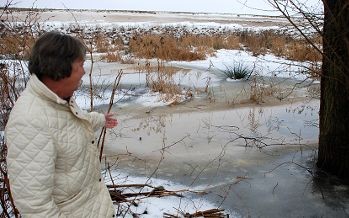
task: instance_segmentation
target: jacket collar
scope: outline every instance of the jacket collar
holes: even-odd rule
[[[77,117],[81,119],[88,120],[84,111],[80,109],[78,105],[76,103],[74,98],[72,96],[69,100],[69,102],[61,98],[56,94],[49,89],[45,84],[41,82],[35,74],[32,74],[30,79],[28,83],[28,88],[34,91],[36,95],[37,95],[48,100],[64,106],[68,107],[71,112]]]
[[[56,94],[49,89],[45,84],[41,82],[35,74],[32,74],[28,83],[28,85],[37,95],[42,96],[46,98],[51,101],[55,102],[59,104],[67,105],[68,103],[67,101],[61,98]]]

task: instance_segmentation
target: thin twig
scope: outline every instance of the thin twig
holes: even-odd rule
[[[124,71],[120,70],[114,81],[113,87],[110,99],[109,106],[107,112],[108,113],[110,112],[112,107],[114,103],[114,98],[116,90],[120,83],[121,77]],[[101,162],[103,152],[105,139],[106,133],[106,127],[103,127],[100,134],[97,145],[99,146],[100,144],[100,152],[99,159]],[[102,139],[102,141],[101,145],[100,143]]]

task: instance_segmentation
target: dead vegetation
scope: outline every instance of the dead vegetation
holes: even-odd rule
[[[26,70],[26,63],[23,61],[28,59],[30,49],[38,33],[32,30],[39,30],[40,26],[37,22],[38,15],[35,11],[30,11],[22,22],[21,28],[17,26],[11,21],[15,21],[10,9],[6,8],[12,3],[7,1],[7,5],[5,5],[4,9],[0,9],[0,33],[1,37],[0,44],[0,59],[6,59],[6,61],[0,61],[0,98],[1,102],[0,113],[0,148],[1,152],[0,159],[0,206],[1,204],[0,216],[5,218],[16,217],[21,217],[15,206],[14,201],[11,194],[6,162],[7,148],[3,132],[9,117],[10,112],[28,80],[28,73]]]
[[[129,41],[127,51],[139,58],[150,59],[154,58],[168,61],[172,60],[183,61],[189,61],[205,59],[207,55],[213,55],[215,50],[222,49],[245,49],[251,52],[256,56],[271,53],[277,56],[285,58],[289,60],[298,61],[304,61],[315,62],[321,60],[321,54],[310,46],[307,41],[285,34],[270,30],[258,32],[249,31],[235,32],[230,32],[225,34],[199,35],[188,33],[182,36],[177,37],[170,34],[155,34],[134,35]],[[321,37],[315,34],[311,39],[317,44],[321,44]]]
[[[258,77],[253,77],[251,81],[250,82],[250,100],[258,104],[264,103],[264,102],[266,98],[273,95],[273,93],[277,93],[277,88],[269,84],[264,84],[263,81],[260,81],[256,78]]]
[[[146,83],[149,88],[154,92],[158,92],[162,94],[162,100],[167,101],[171,100],[178,101],[178,99],[176,100],[176,96],[180,96],[182,93],[182,89],[179,85],[174,82],[173,77],[173,75],[179,70],[176,68],[170,67],[166,67],[163,62],[158,60],[156,68],[155,70],[153,66],[152,68],[149,62],[146,65]]]
[[[107,185],[110,194],[112,199],[116,204],[127,203],[136,207],[138,206],[140,200],[146,198],[150,198],[155,197],[159,198],[169,196],[173,196],[182,198],[184,193],[188,193],[188,192],[202,195],[206,192],[201,192],[186,190],[181,190],[171,191],[167,190],[162,186],[155,187],[148,184],[126,184],[124,185]],[[213,209],[199,211],[193,212],[195,213],[190,213],[178,210],[177,214],[164,213],[162,217],[171,218],[178,218],[201,217],[220,218],[224,218],[229,216],[224,213],[224,209],[215,208]],[[142,190],[137,192],[135,191],[126,192],[123,190],[132,188]],[[133,217],[140,217],[142,214],[131,213]],[[144,210],[143,214],[147,214],[148,212]],[[118,216],[123,214],[117,214]]]
[[[198,211],[191,214],[189,213],[181,213],[181,216],[169,214],[168,213],[164,213],[164,218],[182,218],[180,217],[189,218],[199,217],[210,218],[226,218],[230,217],[222,212],[225,210],[221,209],[208,209],[210,210]]]
[[[304,61],[315,62],[321,60],[321,54],[316,50],[305,40],[284,31],[276,30],[264,30],[258,31],[244,30],[240,31],[234,30],[214,30],[210,29],[205,32],[190,32],[184,27],[155,27],[148,30],[140,28],[124,27],[109,29],[85,27],[77,25],[70,25],[66,27],[67,33],[77,36],[83,39],[87,45],[91,45],[92,52],[104,54],[103,59],[109,62],[117,62],[128,63],[123,56],[131,54],[134,58],[153,59],[160,59],[166,61],[176,60],[181,61],[189,61],[205,59],[207,55],[213,55],[216,50],[223,49],[229,49],[246,50],[252,52],[254,56],[270,53],[280,57],[295,61]],[[7,57],[10,55],[22,53],[26,54],[38,35],[46,30],[36,22],[38,13],[30,19],[26,19],[23,24],[11,22],[15,19],[10,16],[11,12],[3,19],[0,31],[2,38],[0,45],[0,56]],[[315,33],[308,37],[315,45],[321,45],[322,39],[319,34]],[[20,31],[21,35],[15,35]]]
[[[9,117],[9,113],[15,102],[18,97],[20,91],[15,87],[17,83],[9,74],[8,66],[4,64],[0,63],[0,98],[1,102],[0,113],[0,131],[3,131]],[[5,217],[8,218],[13,216],[18,218],[19,214],[14,205],[13,199],[10,190],[9,180],[7,172],[7,165],[6,161],[7,149],[7,144],[6,146],[4,135],[0,133],[0,169],[0,202],[2,209],[1,213],[1,217]]]
[[[135,36],[130,40],[129,47],[130,52],[135,54],[136,56],[147,59],[157,58],[163,60],[175,60],[179,61],[184,60],[188,61],[197,60],[201,60],[205,58],[205,51],[198,51],[193,47],[186,45],[182,43],[177,39],[173,36],[169,35],[159,35],[153,34],[151,35],[147,35]]]

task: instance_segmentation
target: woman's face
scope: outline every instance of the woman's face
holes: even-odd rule
[[[60,81],[62,85],[62,92],[63,92],[61,97],[66,98],[68,98],[72,96],[75,90],[76,91],[78,89],[81,84],[81,79],[84,74],[85,74],[84,66],[84,60],[80,58],[78,59],[76,59],[72,64],[72,71],[70,76],[65,78],[61,80]]]

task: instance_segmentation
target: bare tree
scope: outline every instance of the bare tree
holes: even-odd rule
[[[344,179],[349,180],[349,118],[348,114],[349,104],[349,69],[348,65],[349,61],[349,2],[346,0],[323,0],[324,6],[323,51],[323,59],[321,83],[320,114],[320,126],[319,149],[317,166],[322,169]]]
[[[309,43],[314,47],[322,54],[321,89],[319,123],[320,132],[319,137],[319,147],[317,165],[320,169],[346,180],[349,180],[349,116],[347,115],[349,106],[349,69],[348,65],[349,61],[349,2],[346,0],[322,0],[324,10],[324,14],[316,14],[304,5],[301,1],[295,0],[268,0],[277,10],[281,12]],[[319,33],[322,37],[323,44],[319,46],[313,43],[307,35],[311,31]]]

